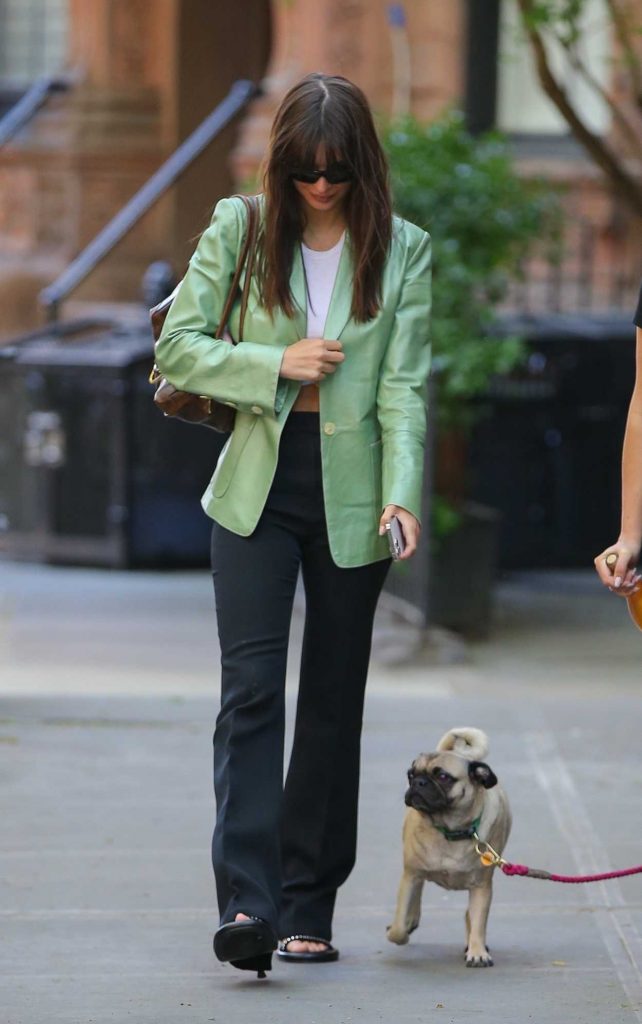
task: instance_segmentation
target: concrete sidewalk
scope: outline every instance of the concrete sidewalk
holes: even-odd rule
[[[406,948],[385,941],[400,872],[400,834],[406,766],[418,751],[431,748],[449,726],[478,725],[491,735],[490,762],[510,795],[515,822],[507,854],[511,859],[569,874],[640,864],[640,664],[642,637],[629,623],[623,603],[603,594],[589,573],[516,575],[499,587],[496,628],[492,641],[469,648],[466,659],[439,665],[432,649],[419,649],[406,664],[390,664],[390,636],[417,647],[417,638],[384,607],[379,616],[364,735],[359,863],[339,897],[334,936],[342,955],[338,964],[303,967],[276,963],[268,982],[259,982],[213,960],[210,941],[216,918],[209,852],[213,805],[211,793],[211,730],[216,709],[217,649],[208,574],[124,574],[0,563],[0,654],[2,789],[0,852],[3,932],[0,991],[3,1024],[138,1022],[187,1022],[340,1024],[419,1021],[581,1024],[642,1022],[642,876],[588,886],[566,886],[498,875],[488,935],[497,966],[490,970],[465,970],[462,953],[465,895],[426,887],[422,923]],[[301,628],[300,610],[294,620],[290,714]],[[461,656],[461,648],[441,645],[440,653]]]

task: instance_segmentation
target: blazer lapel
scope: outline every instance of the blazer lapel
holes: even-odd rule
[[[347,233],[342,250],[332,293],[324,330],[324,338],[331,340],[338,340],[351,315],[353,283],[353,262],[349,235]]]
[[[351,315],[353,269],[350,243],[347,234],[342,250],[325,324],[324,337],[331,340],[338,340]],[[305,277],[301,250],[298,244],[294,249],[293,264],[290,279],[290,285],[295,305],[295,315],[290,319],[279,313],[279,332],[283,323],[284,340],[296,341],[306,336],[307,322],[307,301]]]

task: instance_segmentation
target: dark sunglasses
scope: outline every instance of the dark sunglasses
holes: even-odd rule
[[[302,183],[311,184],[316,183],[322,176],[330,184],[338,184],[345,183],[352,180],[353,176],[352,171],[348,165],[344,163],[334,163],[323,169],[318,170],[308,169],[299,169],[292,171],[290,176],[294,180]]]

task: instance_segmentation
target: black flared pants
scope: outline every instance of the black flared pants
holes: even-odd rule
[[[330,939],[336,891],[352,870],[356,849],[361,724],[375,608],[390,563],[387,559],[356,568],[338,568],[331,558],[326,531],[321,471],[319,416],[312,413],[294,413],[289,416],[282,435],[277,471],[263,515],[253,535],[243,538],[214,523],[212,538],[212,564],[222,664],[222,697],[214,739],[214,779],[217,813],[212,849],[221,923],[231,921],[240,912],[265,918],[282,937],[302,932]],[[283,780],[285,685],[287,651],[294,594],[300,569],[307,601],[294,740],[285,786]]]

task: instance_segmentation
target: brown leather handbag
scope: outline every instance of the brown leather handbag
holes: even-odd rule
[[[154,396],[154,401],[164,415],[211,428],[220,432],[230,432],[234,427],[235,409],[214,399],[178,390],[165,378],[155,364],[148,380],[157,386]],[[244,201],[247,212],[247,229],[229,292],[214,337],[221,339],[226,330],[234,303],[238,294],[241,275],[245,266],[246,272],[242,291],[238,339],[229,343],[234,344],[242,341],[244,321],[248,302],[252,275],[256,257],[259,217],[257,196],[236,196]],[[154,339],[158,341],[164,323],[172,303],[180,287],[180,282],[172,293],[149,311]]]

